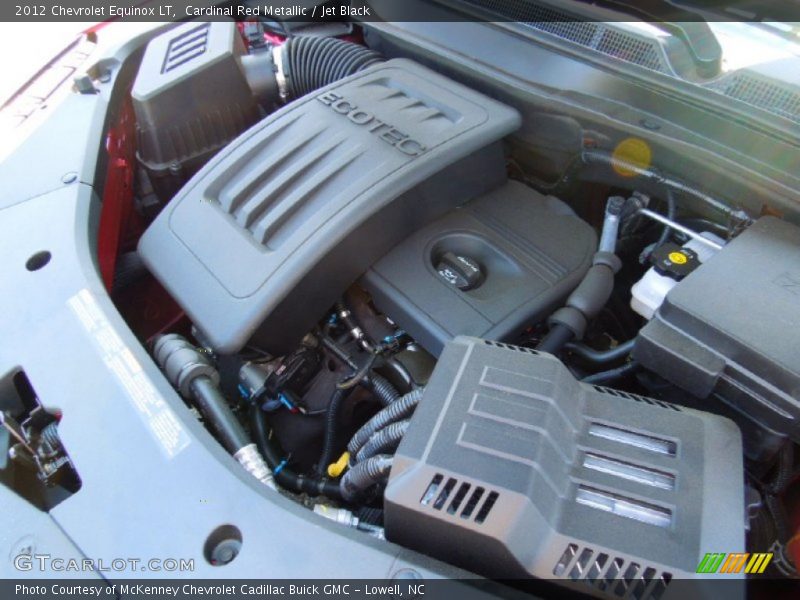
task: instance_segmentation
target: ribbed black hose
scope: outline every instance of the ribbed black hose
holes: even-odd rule
[[[792,444],[786,443],[779,453],[777,461],[775,478],[765,487],[767,492],[774,495],[781,494],[792,481],[794,474],[793,464],[794,462],[794,450]]]
[[[299,493],[304,493],[314,496],[323,495],[332,499],[341,499],[340,487],[338,483],[315,477],[311,478],[298,474],[286,466],[281,467],[283,457],[282,453],[270,438],[270,432],[265,414],[259,407],[255,406],[251,410],[251,417],[252,433],[259,450],[273,473],[273,477],[277,485],[287,490]]]
[[[424,388],[418,388],[401,397],[395,402],[383,409],[375,415],[357,431],[349,443],[347,449],[351,457],[355,457],[363,445],[371,438],[374,433],[388,425],[407,418],[412,414],[418,404],[424,392]]]
[[[377,373],[374,373],[369,376],[369,381],[371,390],[382,406],[386,407],[398,400],[400,396],[399,392],[396,389],[389,381]]]
[[[556,322],[545,337],[541,341],[536,348],[537,351],[555,354],[563,348],[567,343],[573,339],[574,333],[568,326]]]
[[[629,340],[613,348],[606,350],[597,350],[581,343],[573,342],[566,344],[565,348],[589,363],[596,365],[604,365],[626,357],[633,349],[635,340]]]
[[[336,435],[341,407],[344,401],[350,393],[349,389],[337,389],[334,392],[329,403],[326,416],[323,447],[319,462],[317,466],[317,470],[320,475],[324,474],[328,466],[334,459],[334,455],[336,444]]]
[[[394,454],[408,428],[409,424],[409,420],[405,420],[393,423],[375,433],[362,447],[358,452],[354,462],[359,463],[379,454]]]
[[[597,385],[603,385],[609,382],[620,379],[625,376],[638,370],[640,366],[638,362],[634,361],[630,361],[624,365],[616,368],[590,375],[582,379],[581,382]]]
[[[358,499],[361,495],[375,485],[384,482],[388,477],[393,461],[392,457],[387,455],[376,455],[360,463],[345,473],[340,482],[340,489],[342,498],[346,501],[353,502]]]
[[[149,274],[149,273],[140,255],[135,251],[120,254],[116,262],[112,287],[113,292],[117,293],[125,289],[130,285],[141,279]]]
[[[789,521],[784,506],[780,497],[770,494],[764,495],[764,501],[769,512],[773,520],[776,532],[776,537],[781,544],[785,544],[791,537],[792,533],[789,525]]]
[[[287,40],[282,48],[285,73],[289,95],[293,100],[382,61],[380,54],[360,45],[346,42],[339,39],[307,36],[299,36]]]
[[[41,442],[50,446],[53,447],[60,445],[60,440],[58,436],[57,422],[53,421],[46,426],[41,430],[40,435]]]

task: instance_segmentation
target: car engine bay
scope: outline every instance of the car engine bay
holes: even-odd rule
[[[190,336],[171,333],[154,338],[154,358],[235,459],[267,485],[308,498],[314,510],[422,552],[493,577],[577,578],[613,595],[617,580],[641,586],[640,597],[660,597],[671,579],[694,575],[692,547],[745,550],[745,462],[769,476],[800,439],[796,340],[780,341],[781,329],[799,319],[790,270],[800,256],[800,229],[768,215],[754,221],[737,208],[722,207],[726,221],[695,230],[679,221],[679,198],[694,191],[665,183],[662,198],[633,191],[608,197],[599,232],[562,200],[539,192],[522,178],[510,178],[502,140],[521,126],[517,111],[408,59],[385,60],[375,51],[342,39],[305,37],[248,49],[233,22],[182,26],[149,42],[132,89],[141,164],[164,206],[139,242],[138,255],[192,322]],[[632,309],[610,307],[621,269],[633,259],[644,274],[632,288]],[[625,172],[624,158],[593,151],[591,158]],[[631,336],[612,320],[635,321],[637,311],[647,322]],[[215,90],[192,109],[197,87]],[[622,245],[639,244],[639,256],[618,252]],[[280,107],[259,121],[257,107]]]
[[[797,577],[786,548],[800,497],[796,488],[800,376],[800,227],[776,214],[758,214],[705,192],[701,181],[683,181],[635,136],[613,141],[585,132],[577,156],[563,162],[555,185],[537,173],[518,138],[530,135],[530,114],[430,57],[421,61],[378,33],[351,27],[344,36],[282,35],[255,22],[180,23],[149,40],[131,83],[127,127],[135,131],[134,230],[127,251],[115,253],[108,283],[118,309],[168,380],[227,453],[261,483],[324,518],[492,579],[548,579],[577,591],[604,597],[669,598],[672,580],[696,578],[698,562],[706,552],[774,553],[768,576]],[[144,297],[161,308],[158,317],[142,316]],[[232,562],[235,550],[213,559]]]

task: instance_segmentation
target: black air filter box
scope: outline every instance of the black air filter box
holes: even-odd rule
[[[735,424],[725,418],[618,391],[581,383],[552,355],[478,339],[461,337],[447,344],[395,456],[385,494],[385,532],[389,540],[492,577],[537,577],[565,582],[587,592],[629,598],[685,598],[686,588],[671,589],[674,578],[695,578],[695,569],[707,551],[744,552],[744,489],[740,434]],[[708,593],[691,596],[718,598],[717,587]]]
[[[690,274],[671,290],[653,319],[639,332],[633,356],[647,367],[698,398],[722,400],[708,404],[710,410],[729,407],[730,416],[738,421],[745,434],[745,448],[749,457],[756,460],[769,457],[785,437],[800,441],[800,256],[800,228],[774,217],[763,217]]]
[[[222,147],[258,120],[260,113],[256,100],[246,78],[241,59],[247,52],[235,24],[231,22],[187,23],[170,30],[153,39],[147,47],[131,92],[137,124],[137,157],[150,176],[155,190],[162,199],[168,200],[191,175]]]
[[[505,182],[505,167],[500,140],[519,126],[518,112],[415,63],[400,59],[376,65],[289,104],[247,131],[214,158],[180,191],[145,233],[138,248],[146,264],[180,304],[215,349],[224,353],[239,351],[251,338],[274,354],[283,353],[298,343],[350,284],[389,249],[423,224]]]

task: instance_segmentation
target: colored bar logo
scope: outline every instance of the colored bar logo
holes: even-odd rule
[[[773,557],[773,553],[706,553],[696,569],[696,573],[701,574],[737,574],[742,572],[743,569],[745,574],[762,574],[770,563]]]

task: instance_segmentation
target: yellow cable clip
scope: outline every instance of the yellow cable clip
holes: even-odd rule
[[[330,464],[327,469],[327,473],[329,477],[334,478],[338,478],[345,471],[348,466],[350,456],[348,452],[345,451],[339,458],[336,462]]]

